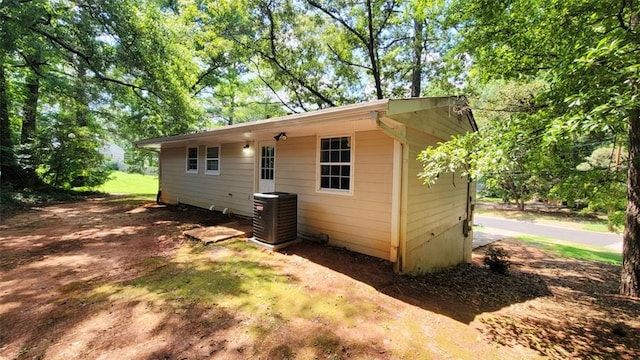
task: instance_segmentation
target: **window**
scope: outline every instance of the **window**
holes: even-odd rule
[[[206,169],[205,173],[208,174],[219,175],[220,171],[220,148],[217,146],[213,147],[206,147]]]
[[[187,166],[186,171],[189,173],[197,173],[198,171],[198,147],[188,147],[187,150]]]
[[[320,172],[320,189],[338,190],[348,192],[350,192],[351,188],[352,153],[351,148],[351,136],[320,138],[320,158],[319,162]]]
[[[271,146],[262,146],[261,153],[261,173],[260,178],[263,180],[274,180],[275,162],[275,147]]]

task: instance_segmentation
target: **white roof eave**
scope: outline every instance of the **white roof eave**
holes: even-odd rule
[[[326,125],[332,123],[344,123],[361,120],[367,118],[376,121],[371,116],[371,112],[386,111],[389,100],[383,99],[369,102],[325,109],[299,114],[295,114],[269,119],[226,126],[205,131],[194,133],[142,140],[135,143],[135,147],[149,149],[159,149],[162,144],[180,143],[194,141],[206,138],[214,138],[227,139],[231,142],[236,141],[246,141],[257,140],[258,134],[263,134],[270,131],[275,135],[282,131],[289,131],[293,128],[322,124]]]

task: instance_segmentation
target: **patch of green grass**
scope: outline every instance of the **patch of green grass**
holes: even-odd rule
[[[153,176],[127,173],[119,171],[115,171],[111,175],[108,181],[100,187],[97,190],[107,193],[125,193],[135,195],[146,200],[154,200],[156,197],[158,189],[158,176]]]
[[[610,232],[609,226],[608,225],[606,221],[603,220],[595,222],[591,223],[583,223],[581,227],[583,231],[584,230],[598,232]]]
[[[605,263],[615,265],[622,265],[622,256],[619,252],[600,247],[590,246],[567,242],[562,241],[555,239],[530,235],[522,235],[515,237],[524,242],[537,245],[562,257],[573,259]]]
[[[375,310],[376,304],[366,299],[356,304],[351,303],[341,294],[325,294],[321,296],[311,293],[299,285],[294,275],[282,273],[270,263],[272,255],[246,243],[241,240],[231,241],[218,245],[188,244],[180,248],[173,258],[150,257],[141,261],[138,266],[143,272],[143,276],[112,286],[104,286],[94,290],[95,295],[117,298],[132,298],[143,299],[160,306],[167,305],[178,308],[183,305],[195,303],[220,307],[232,312],[246,313],[259,320],[252,330],[259,334],[281,326],[295,318],[324,321],[349,327],[355,326],[358,318]]]
[[[488,197],[480,196],[479,198],[478,196],[478,201],[482,202],[495,203],[502,203],[503,201],[503,199],[502,198],[494,197]]]

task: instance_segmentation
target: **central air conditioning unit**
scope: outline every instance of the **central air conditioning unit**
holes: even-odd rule
[[[297,237],[297,194],[283,192],[254,193],[253,218],[253,235],[256,240],[270,244],[276,244],[289,241],[294,241]]]

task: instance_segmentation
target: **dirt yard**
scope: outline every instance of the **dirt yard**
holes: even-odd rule
[[[484,249],[475,251],[473,264],[419,277],[395,276],[389,262],[309,242],[300,243],[275,253],[255,248],[238,239],[204,246],[184,238],[184,230],[230,221],[220,214],[191,208],[163,207],[124,198],[113,197],[45,206],[3,219],[0,225],[0,359],[441,359],[571,358],[640,359],[640,301],[617,296],[619,266],[557,258],[533,246],[508,239],[497,244],[509,252],[513,263],[509,277],[493,273],[480,266]]]

